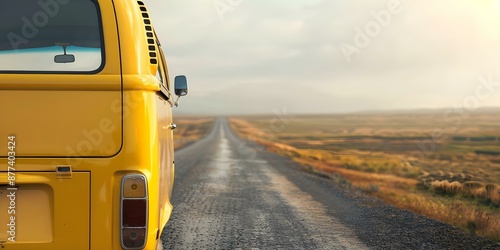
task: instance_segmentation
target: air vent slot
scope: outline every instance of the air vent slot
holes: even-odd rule
[[[158,64],[157,52],[156,49],[156,44],[152,26],[151,25],[151,20],[149,19],[149,15],[145,6],[144,2],[140,1],[137,1],[140,10],[142,15],[145,26],[145,32],[146,34],[149,53],[150,59],[150,63],[153,64]]]

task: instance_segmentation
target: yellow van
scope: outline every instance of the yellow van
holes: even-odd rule
[[[171,88],[165,59],[145,5],[142,1],[124,0],[0,0],[0,249],[12,250],[43,249],[69,249],[162,249],[160,237],[173,209],[170,201],[174,178],[174,166],[172,106],[177,102],[173,99],[187,94],[186,76],[175,77],[175,87]]]

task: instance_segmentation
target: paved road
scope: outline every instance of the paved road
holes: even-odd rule
[[[468,236],[459,230],[439,222],[391,207],[374,198],[368,197],[355,190],[350,190],[331,181],[302,171],[301,166],[279,156],[267,152],[255,144],[239,139],[231,130],[226,120],[222,118],[216,120],[213,129],[207,137],[176,152],[176,180],[173,199],[174,211],[162,237],[165,249],[500,249],[500,245],[481,239]]]

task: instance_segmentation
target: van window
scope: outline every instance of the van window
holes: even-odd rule
[[[97,0],[0,0],[0,71],[56,72],[91,72],[99,70],[104,62],[103,55],[103,42],[100,18]]]

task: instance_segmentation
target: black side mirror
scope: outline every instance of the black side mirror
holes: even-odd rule
[[[175,88],[175,94],[178,96],[184,96],[188,94],[187,78],[183,75],[180,75],[175,77],[174,86],[175,84],[174,90]]]

